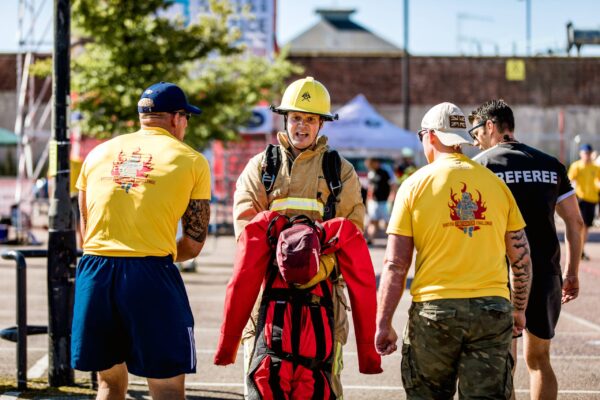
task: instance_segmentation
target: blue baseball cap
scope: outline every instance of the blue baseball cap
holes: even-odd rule
[[[160,82],[152,85],[143,92],[138,103],[138,113],[165,112],[172,112],[180,110],[184,110],[189,113],[196,114],[201,114],[202,110],[195,106],[188,103],[187,97],[181,88],[172,83],[166,82]]]
[[[582,144],[580,147],[580,151],[589,152],[591,152],[593,150],[591,145],[589,144]]]

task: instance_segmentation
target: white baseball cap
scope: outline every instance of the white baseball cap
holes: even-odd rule
[[[463,144],[474,145],[467,131],[467,125],[465,115],[459,107],[449,102],[444,102],[432,107],[424,116],[421,123],[422,129],[429,129],[434,130],[441,143],[447,146],[461,145]]]

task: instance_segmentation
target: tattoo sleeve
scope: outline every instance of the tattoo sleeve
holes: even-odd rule
[[[511,295],[513,305],[516,311],[524,311],[527,306],[528,299],[531,283],[531,264],[529,244],[524,230],[506,232],[505,238],[507,253],[510,264],[510,273]]]
[[[85,237],[85,233],[87,228],[87,224],[88,218],[87,214],[86,191],[79,191],[78,200],[79,205],[80,223],[78,228],[80,232],[82,238]]]
[[[210,216],[210,207],[209,200],[190,200],[187,208],[182,218],[182,225],[184,234],[197,242],[202,243],[206,240],[207,232]]]

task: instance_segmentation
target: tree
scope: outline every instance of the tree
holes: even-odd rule
[[[172,2],[161,0],[132,1],[128,0],[74,0],[72,9],[73,35],[81,39],[72,52],[72,77],[73,107],[83,114],[82,133],[96,137],[109,137],[115,134],[132,131],[137,123],[137,102],[142,90],[154,82],[169,81],[181,85],[188,95],[191,103],[199,105],[204,111],[200,118],[191,119],[185,141],[196,147],[202,147],[211,139],[231,140],[236,138],[238,129],[250,117],[252,108],[261,100],[272,101],[274,96],[282,92],[285,77],[301,71],[280,54],[272,61],[244,54],[242,46],[238,43],[239,31],[228,26],[228,21],[234,12],[227,0],[210,0],[212,14],[186,26],[182,22],[164,17],[164,12]]]

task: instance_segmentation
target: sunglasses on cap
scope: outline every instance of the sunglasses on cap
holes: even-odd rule
[[[419,137],[420,142],[423,142],[423,138],[425,134],[429,132],[430,129],[422,129],[417,132],[418,139]]]

